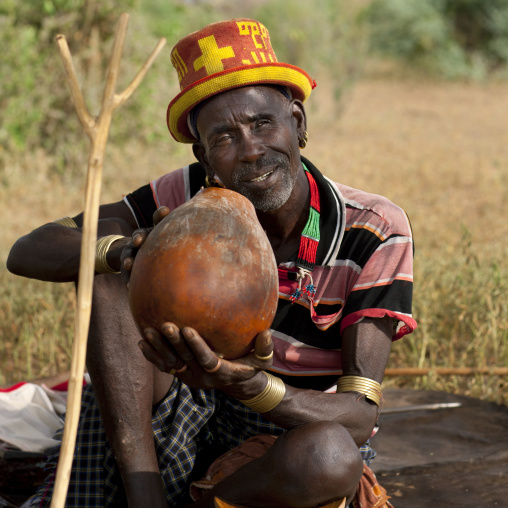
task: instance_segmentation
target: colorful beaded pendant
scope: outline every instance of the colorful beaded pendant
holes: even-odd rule
[[[320,239],[320,231],[319,227],[320,219],[320,200],[318,188],[314,178],[307,168],[303,165],[309,183],[310,191],[310,207],[308,220],[302,232],[296,264],[298,271],[296,276],[299,283],[298,287],[290,297],[292,303],[300,299],[305,294],[311,302],[313,300],[316,290],[311,273],[316,264],[317,250]],[[303,282],[306,277],[310,279],[309,283],[302,287]]]

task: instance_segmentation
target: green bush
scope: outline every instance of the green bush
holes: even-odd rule
[[[0,43],[2,47],[0,102],[2,113],[0,121],[0,148],[11,155],[41,148],[54,159],[54,170],[60,173],[82,174],[88,156],[88,141],[76,117],[55,40],[56,35],[60,33],[66,37],[86,103],[92,115],[98,114],[115,31],[120,14],[134,9],[136,0],[36,0],[21,2],[4,2],[0,8]],[[149,75],[131,98],[115,116],[110,133],[110,143],[120,145],[134,138],[140,142],[150,142],[156,137],[167,136],[160,104],[169,102],[167,88],[172,82],[172,71],[169,79],[151,80]],[[158,41],[160,34],[151,32],[144,17],[131,14],[117,90],[121,91],[131,81]],[[168,25],[179,16],[168,16]],[[162,121],[154,122],[154,115]]]
[[[302,67],[313,77],[317,75],[326,75],[333,79],[335,96],[337,102],[359,76],[363,68],[367,50],[367,31],[360,15],[362,10],[352,2],[332,0],[315,0],[311,2],[273,0],[262,4],[253,10],[253,16],[265,24],[269,30],[272,44],[280,61],[284,61]]]
[[[487,2],[480,0],[374,0],[366,11],[366,18],[369,23],[371,35],[370,39],[372,52],[401,59],[412,65],[448,78],[465,78],[481,79],[494,72],[505,71],[508,66],[508,0],[491,0]]]

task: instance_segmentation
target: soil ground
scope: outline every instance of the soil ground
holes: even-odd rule
[[[380,483],[392,497],[391,501],[396,508],[448,508],[452,507],[473,508],[508,507],[508,437],[506,433],[508,426],[508,407],[468,397],[433,391],[391,389],[384,392],[385,408],[409,408],[419,405],[452,402],[459,402],[462,406],[447,409],[406,411],[400,413],[380,414],[380,431],[371,441],[378,454],[372,465]]]

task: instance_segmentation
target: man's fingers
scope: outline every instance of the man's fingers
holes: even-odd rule
[[[139,249],[145,241],[148,235],[153,228],[147,229],[138,229],[133,232],[131,238],[131,243],[125,247],[123,249],[120,256],[121,266],[126,272],[130,272],[132,269],[133,263]]]
[[[162,372],[168,372],[172,369],[167,370],[167,368],[162,360],[159,356],[155,349],[153,348],[148,340],[145,339],[138,342],[138,346],[147,360],[152,363]]]
[[[271,338],[271,334],[270,330],[265,330],[260,332],[256,338],[254,349],[254,358],[259,362],[266,363],[271,366],[273,355],[273,343]]]
[[[194,357],[197,362],[206,372],[211,373],[218,371],[221,365],[221,360],[209,347],[204,340],[193,328],[185,327],[182,332],[188,346],[192,351]]]
[[[144,330],[144,340],[138,344],[146,358],[157,366],[159,370],[169,372],[173,369],[180,372],[186,364],[173,349],[166,339],[154,328],[148,328]]]
[[[204,366],[203,367],[206,372],[212,374],[210,373],[214,373],[218,371],[222,364],[222,363],[220,358],[216,358],[217,361],[214,367],[208,368]]]
[[[188,364],[194,360],[194,355],[192,351],[187,344],[185,339],[182,335],[184,330],[181,331],[172,323],[167,322],[162,325],[161,330],[164,336],[169,342],[183,362]]]
[[[133,246],[139,249],[141,246],[145,241],[148,235],[151,231],[154,228],[146,228],[142,229],[138,229],[133,232],[132,237],[132,242]]]
[[[165,217],[170,213],[170,209],[166,206],[162,206],[155,211],[153,215],[153,221],[155,227],[164,217]]]
[[[132,269],[134,258],[133,256],[127,256],[122,262],[122,268],[128,272],[130,272]]]
[[[121,255],[120,253],[120,261],[122,262],[122,266],[125,265],[126,260],[130,260],[130,265],[132,266],[133,261],[136,256],[137,249],[131,245],[123,248]]]

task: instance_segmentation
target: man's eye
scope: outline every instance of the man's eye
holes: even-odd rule
[[[223,134],[216,138],[214,144],[217,145],[222,145],[228,142],[231,138],[231,136],[227,134]]]

